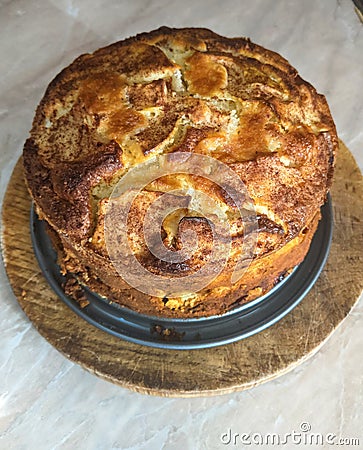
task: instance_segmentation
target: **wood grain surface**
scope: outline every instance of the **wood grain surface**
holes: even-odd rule
[[[332,246],[326,266],[312,290],[294,310],[279,322],[263,332],[233,344],[202,350],[165,350],[129,343],[93,327],[70,310],[53,292],[42,275],[33,252],[29,228],[29,215],[31,203],[23,178],[22,161],[17,162],[4,199],[2,237],[3,256],[7,273],[15,295],[26,314],[41,335],[68,358],[104,379],[139,392],[165,396],[200,396],[221,394],[246,389],[284,374],[314,354],[349,313],[361,294],[363,287],[363,181],[361,173],[348,149],[341,142],[333,186],[331,191],[335,221]]]

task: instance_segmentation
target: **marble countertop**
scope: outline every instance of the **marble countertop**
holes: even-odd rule
[[[240,438],[243,433],[292,433],[309,424],[313,433],[331,434],[344,438],[359,438],[363,447],[363,354],[363,301],[359,303],[350,315],[316,355],[286,375],[248,391],[218,397],[183,399],[150,397],[128,391],[98,378],[63,357],[38,334],[19,307],[10,287],[1,262],[0,273],[0,449],[180,449],[245,448]],[[253,41],[282,54],[327,98],[340,135],[363,169],[363,92],[362,85],[363,63],[363,27],[350,0],[288,0],[226,0],[222,1],[170,0],[141,1],[94,0],[0,0],[0,185],[2,198],[13,167],[21,153],[36,106],[48,83],[59,71],[81,53],[90,51],[122,38],[163,25],[176,26],[204,26],[228,36],[249,36]],[[259,445],[257,440],[246,448],[273,448],[273,445]],[[229,434],[238,434],[235,445],[229,441]],[[331,448],[327,443],[312,448]]]

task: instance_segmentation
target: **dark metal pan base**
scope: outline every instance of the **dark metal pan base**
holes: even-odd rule
[[[306,258],[294,271],[267,294],[252,302],[246,304],[223,315],[196,319],[166,319],[140,314],[118,305],[108,303],[105,299],[86,289],[85,293],[89,304],[82,308],[78,302],[65,294],[63,289],[66,279],[61,275],[59,267],[56,262],[56,255],[45,229],[45,224],[39,220],[33,207],[31,211],[31,236],[35,254],[45,278],[61,300],[83,319],[106,332],[131,342],[154,347],[169,349],[199,349],[228,344],[248,337],[261,331],[274,324],[291,311],[306,295],[312,287],[323,269],[328,255],[332,237],[333,220],[331,200],[328,196],[328,201],[322,208],[322,217]]]

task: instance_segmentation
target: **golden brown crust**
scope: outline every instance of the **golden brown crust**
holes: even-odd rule
[[[59,252],[64,273],[73,272],[81,284],[85,284],[92,290],[99,293],[110,301],[144,314],[167,317],[198,317],[222,314],[233,308],[246,303],[266,293],[289,274],[292,268],[303,260],[309,248],[311,240],[316,230],[320,216],[319,212],[314,218],[311,224],[285,246],[272,253],[268,253],[263,257],[254,259],[246,273],[239,282],[232,287],[224,288],[222,283],[207,290],[184,300],[166,297],[162,298],[150,297],[120,282],[120,278],[114,267],[110,265],[96,253],[89,254],[86,249],[81,247],[75,248],[63,235],[61,243],[58,239],[58,248],[64,246],[64,250]]]
[[[303,259],[303,251],[291,251],[289,257],[277,258],[273,267],[263,280],[257,270],[258,260],[274,259],[277,253],[289,249],[292,241],[306,252],[316,225],[316,217],[331,184],[337,146],[336,130],[324,97],[300,77],[284,58],[243,38],[225,38],[205,29],[172,29],[164,27],[149,33],[144,33],[79,57],[50,83],[37,109],[30,136],[24,147],[24,164],[27,183],[41,217],[47,220],[59,236],[66,251],[64,263],[65,270],[88,271],[82,261],[91,261],[93,277],[99,268],[103,283],[125,290],[130,287],[116,275],[108,257],[103,235],[105,206],[113,186],[129,169],[155,155],[176,152],[190,152],[213,157],[228,165],[244,182],[255,205],[258,218],[259,234],[250,273],[255,282],[245,282],[248,300],[259,293],[253,289],[264,283],[269,286],[278,272],[286,272]],[[203,190],[219,203],[226,204],[233,215],[233,205],[224,191],[205,180],[190,175],[164,177],[152,183],[145,195],[145,202],[150,202],[160,194],[186,185]],[[222,273],[207,293],[201,293],[196,301],[189,304],[189,309],[209,314],[206,304],[218,314],[218,297],[221,311],[236,300],[237,287],[228,286],[226,273]],[[186,270],[192,271],[204,264],[210,239],[206,225],[202,220],[192,220],[193,216],[186,203],[177,233],[187,229],[199,231],[201,247],[194,257],[186,263]],[[138,257],[150,271],[168,273],[172,268],[158,265],[139,241],[142,229],[133,238],[140,250]],[[140,302],[157,314],[161,305],[157,301],[132,291],[128,306],[137,309]],[[232,219],[231,223],[234,253],[238,254],[243,227],[239,221]],[[142,203],[132,211],[131,219],[135,224],[143,222]],[[173,236],[164,228],[167,245],[177,245],[179,235]],[[189,314],[187,305],[182,302],[179,311],[180,316]],[[302,244],[298,238],[309,229]],[[229,261],[226,272],[233,267],[233,261]]]

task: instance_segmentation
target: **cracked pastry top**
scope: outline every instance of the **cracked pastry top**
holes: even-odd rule
[[[157,30],[124,40],[79,57],[50,83],[37,109],[30,134],[25,144],[23,155],[26,181],[40,217],[47,221],[59,241],[59,257],[63,270],[75,273],[80,280],[117,302],[139,311],[161,315],[177,316],[204,315],[220,313],[241,302],[250,300],[271,288],[277,279],[301,262],[307,251],[319,218],[319,212],[331,184],[338,142],[335,127],[325,98],[299,76],[296,70],[281,56],[252,43],[249,39],[222,37],[206,29],[189,28],[173,29],[163,27]],[[133,291],[115,272],[108,257],[104,234],[104,215],[113,187],[129,169],[157,155],[175,152],[189,152],[213,157],[232,168],[245,184],[254,203],[258,221],[258,237],[252,264],[245,277],[235,286],[231,286],[223,274],[208,289],[185,298],[167,299],[149,298]],[[131,240],[139,258],[149,270],[166,271],[170,269],[156,264],[142,239],[142,222],[148,205],[165,192],[186,187],[202,190],[230,211],[233,248],[231,259],[237,254],[243,228],[225,194],[218,186],[194,176],[185,174],[166,176],[154,182],[138,196],[130,212]],[[180,232],[190,229],[197,231],[199,251],[183,270],[191,271],[202,264],[210,237],[208,225],[202,217],[197,217],[187,199],[183,211],[164,222],[162,233],[165,242],[175,246]]]

